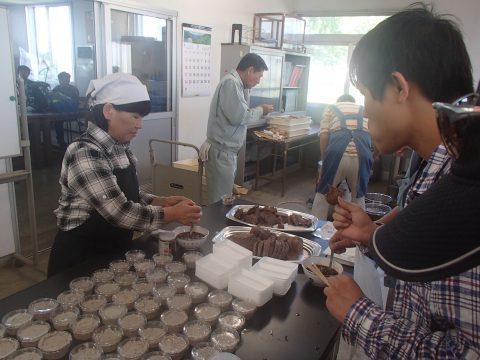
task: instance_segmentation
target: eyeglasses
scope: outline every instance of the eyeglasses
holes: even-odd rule
[[[456,159],[459,155],[460,146],[468,119],[477,118],[480,122],[480,106],[476,106],[480,98],[479,93],[470,93],[454,101],[452,104],[436,102],[432,104],[433,108],[437,110],[437,123],[443,142],[451,156]]]

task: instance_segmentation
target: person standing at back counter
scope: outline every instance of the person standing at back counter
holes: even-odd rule
[[[63,161],[60,179],[61,191],[59,206],[55,211],[57,219],[58,231],[51,251],[48,268],[49,277],[76,264],[80,263],[95,255],[121,253],[133,247],[133,231],[148,231],[160,228],[163,224],[176,221],[186,225],[197,223],[201,216],[201,208],[190,199],[180,196],[160,197],[140,191],[135,165],[136,160],[129,147],[129,143],[142,127],[142,119],[150,112],[151,104],[146,87],[134,76],[129,74],[115,73],[90,82],[87,92],[93,106],[89,115],[89,124],[87,130],[67,148]]]
[[[232,193],[237,165],[237,155],[245,140],[248,124],[258,121],[260,117],[273,111],[273,104],[263,104],[253,108],[249,108],[249,90],[259,84],[263,74],[268,68],[264,60],[258,54],[248,53],[240,61],[236,69],[224,76],[217,87],[211,102],[207,130],[207,139],[201,148],[201,159],[206,162],[206,172],[208,184],[208,200],[209,204],[219,201],[222,195],[228,195]]]

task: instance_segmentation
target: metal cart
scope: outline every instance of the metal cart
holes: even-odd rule
[[[184,196],[191,199],[198,204],[202,204],[202,186],[203,164],[199,156],[199,149],[194,145],[186,143],[160,139],[149,139],[149,145],[150,161],[152,168],[152,182],[153,194],[161,196]],[[183,146],[192,148],[197,152],[198,166],[198,171],[193,171],[175,167],[158,162],[155,157],[154,143],[162,143],[177,146]]]

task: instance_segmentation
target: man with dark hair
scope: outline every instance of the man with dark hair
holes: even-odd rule
[[[52,104],[52,111],[60,113],[65,112],[74,112],[78,110],[79,100],[79,90],[74,86],[70,84],[70,74],[66,72],[60,72],[58,75],[59,84],[53,89],[51,94]],[[66,143],[65,144],[64,134],[63,121],[55,121],[55,128],[57,143],[60,147],[65,147]]]
[[[250,52],[240,60],[236,70],[231,71],[223,77],[216,89],[211,102],[207,130],[207,139],[201,149],[201,157],[206,163],[206,172],[208,184],[208,202],[212,203],[220,200],[222,195],[231,194],[233,188],[237,162],[237,155],[245,140],[248,123],[259,121],[260,117],[273,111],[273,105],[263,104],[254,108],[249,108],[249,95],[250,89],[259,84],[264,72],[269,68],[259,55]]]
[[[326,195],[331,186],[336,187],[345,179],[350,190],[352,201],[365,208],[365,195],[372,165],[371,139],[368,130],[368,121],[364,116],[363,107],[355,104],[355,99],[350,94],[344,94],[338,98],[335,105],[330,105],[326,110],[321,121],[320,132],[320,152],[322,163],[321,173],[317,188],[317,192],[312,207],[312,214],[321,219],[327,219],[330,206],[326,199]]]
[[[361,209],[340,199],[333,215],[335,227],[340,230],[330,239],[330,246],[333,252],[341,252],[346,248],[360,244],[367,245],[375,230],[384,223],[386,228],[412,206],[422,194],[450,170],[450,157],[442,142],[432,102],[452,102],[473,90],[471,64],[461,33],[455,23],[433,13],[424,5],[414,7],[398,13],[383,21],[361,39],[353,52],[350,67],[350,79],[365,96],[365,110],[368,115],[370,133],[377,149],[383,153],[391,153],[405,146],[412,148],[423,159],[407,195],[405,207],[401,214],[397,208],[376,223],[372,222]],[[354,277],[365,296],[359,297],[358,286],[352,282],[341,280],[343,297],[337,293],[338,283],[334,280],[332,289],[327,291],[329,310],[345,323],[341,334],[347,342],[361,347],[370,358],[410,358],[417,356],[424,358],[469,358],[464,351],[469,348],[469,340],[465,341],[464,336],[477,326],[463,311],[462,307],[453,306],[452,298],[462,295],[448,290],[472,281],[478,282],[478,275],[468,274],[464,279],[448,278],[430,283],[421,283],[397,281],[392,314],[383,312],[372,302],[369,294],[362,285],[362,279]],[[426,255],[425,250],[418,250],[423,245],[418,243],[418,247],[408,247],[412,254],[419,252]],[[370,260],[371,273],[376,272],[375,263]],[[361,247],[362,252],[368,253],[368,248]],[[380,336],[373,328],[383,331]],[[478,331],[473,337],[478,341]],[[468,276],[477,276],[475,280]]]
[[[34,113],[42,113],[47,111],[49,106],[48,99],[42,91],[38,83],[29,79],[31,71],[29,67],[24,65],[20,65],[17,69],[17,73],[19,77],[23,79],[24,83],[26,99],[27,112]]]

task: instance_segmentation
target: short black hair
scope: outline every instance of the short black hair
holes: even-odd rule
[[[17,69],[17,72],[24,71],[32,72],[31,71],[31,70],[28,66],[24,65],[19,65]]]
[[[127,104],[119,105],[111,104],[116,110],[139,114],[143,117],[149,114],[151,110],[151,103],[148,99],[147,101],[136,102]],[[105,131],[108,131],[108,122],[103,113],[103,108],[105,104],[95,104],[87,116],[87,120],[94,123],[99,127]]]
[[[383,21],[361,38],[353,52],[349,68],[350,78],[355,86],[364,85],[375,99],[383,100],[385,86],[392,81],[391,76],[392,72],[398,71],[409,81],[415,83],[419,88],[423,95],[431,101],[450,102],[461,96],[473,91],[472,66],[460,30],[454,21],[433,13],[433,6],[418,3],[388,18]]]
[[[355,103],[355,99],[352,95],[348,94],[342,94],[337,100],[337,102],[351,102]]]
[[[60,72],[57,76],[59,80],[64,79],[66,80],[71,78],[71,75],[69,73],[65,72]]]
[[[237,70],[243,71],[249,68],[249,67],[253,67],[256,72],[264,70],[267,72],[268,68],[264,60],[259,55],[252,53],[248,53],[241,59],[237,66]]]

